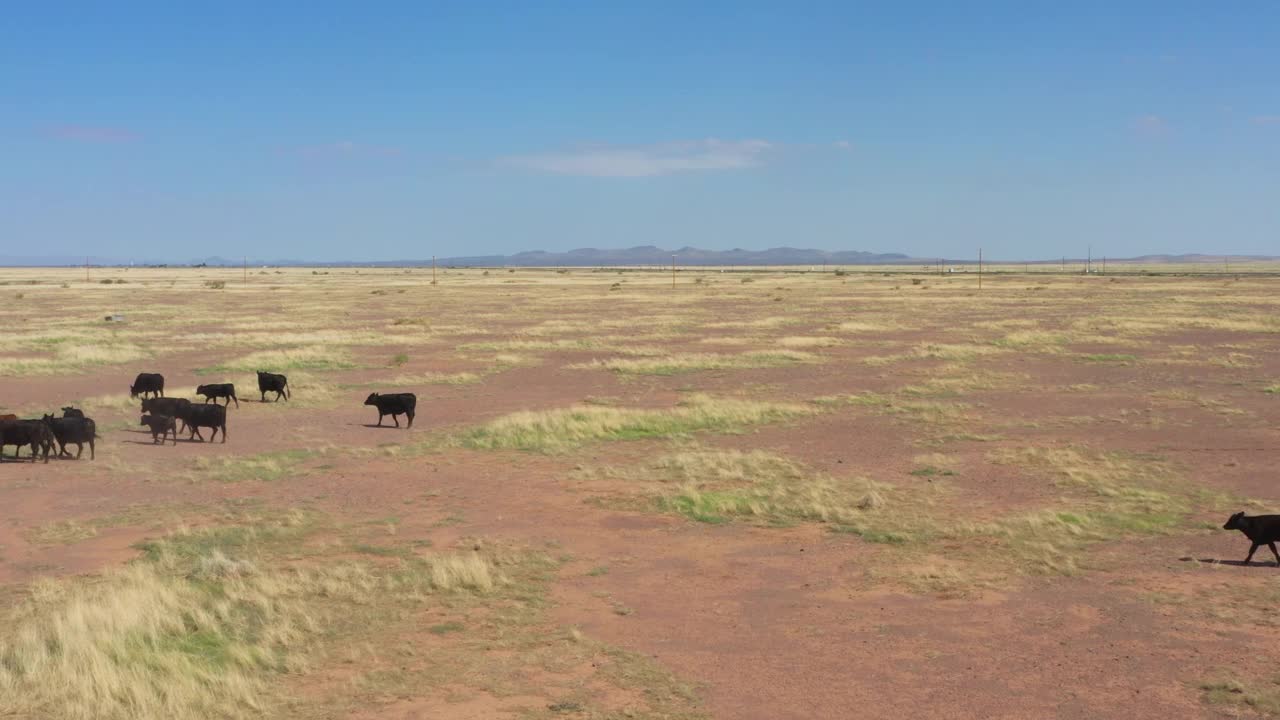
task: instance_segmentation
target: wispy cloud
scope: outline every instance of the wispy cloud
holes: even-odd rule
[[[563,151],[526,155],[509,156],[501,159],[501,164],[554,174],[599,177],[649,177],[689,172],[742,170],[758,166],[776,145],[764,140],[723,140],[712,138],[700,140],[670,142],[636,146],[594,145],[583,146]]]
[[[1260,116],[1255,116],[1250,119],[1253,124],[1263,126],[1280,126],[1280,115],[1258,115]]]
[[[114,127],[79,125],[59,125],[45,128],[43,134],[54,139],[77,142],[92,143],[122,143],[136,141],[141,137],[132,131],[125,129]]]
[[[346,140],[342,141],[282,149],[279,153],[311,159],[374,157],[395,157],[403,154],[403,149],[398,147],[367,144]]]
[[[1171,131],[1171,127],[1165,119],[1157,115],[1152,114],[1139,117],[1132,123],[1132,127],[1135,132],[1141,135],[1149,137],[1156,137],[1166,135]]]

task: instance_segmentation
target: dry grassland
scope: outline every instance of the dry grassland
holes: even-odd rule
[[[853,717],[858,697],[887,690],[880,659],[859,649],[878,637],[933,638],[934,646],[900,659],[915,674],[963,684],[973,671],[933,659],[961,655],[1009,680],[946,706],[909,680],[879,718],[909,707],[931,714],[983,715],[1009,686],[1025,689],[1003,702],[1060,702],[1061,685],[1025,669],[1009,636],[985,625],[934,634],[941,612],[1006,617],[1034,617],[1064,663],[1110,677],[1099,643],[1120,632],[1142,647],[1194,646],[1201,663],[1144,656],[1131,681],[1161,687],[1146,716],[1280,715],[1270,649],[1280,637],[1274,576],[1220,562],[1242,558],[1247,543],[1217,529],[1228,512],[1280,507],[1273,477],[1280,451],[1280,281],[1242,266],[1222,276],[1164,277],[1173,268],[1112,266],[1108,277],[997,267],[978,291],[974,267],[942,276],[916,268],[841,268],[839,272],[682,270],[676,275],[629,270],[441,269],[433,286],[429,269],[269,269],[136,269],[1,269],[0,412],[31,416],[75,403],[99,421],[98,461],[0,464],[0,580],[7,619],[0,627],[0,717],[123,718],[438,716],[644,718],[779,716],[798,706],[811,717]],[[153,446],[125,389],[138,371],[164,371],[169,395],[192,396],[196,383],[234,381],[243,407],[230,409],[228,445]],[[420,400],[414,430],[376,429],[368,392],[416,391]],[[292,399],[260,404],[254,370],[288,373]],[[1074,686],[1081,715],[1105,716],[1116,696]],[[877,636],[859,623],[870,606],[894,608]],[[826,636],[843,638],[843,663],[828,663]],[[1102,617],[1082,631],[1043,618]],[[706,577],[721,577],[734,595],[716,596]],[[802,677],[839,689],[817,698]]]

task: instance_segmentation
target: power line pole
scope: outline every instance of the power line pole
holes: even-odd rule
[[[432,284],[435,285],[436,283],[436,260],[435,256],[432,256],[432,267],[433,277]]]
[[[978,289],[981,290],[982,288],[983,262],[983,257],[982,250],[980,247],[978,250]]]

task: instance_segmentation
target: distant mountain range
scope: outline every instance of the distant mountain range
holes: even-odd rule
[[[606,249],[584,248],[565,252],[527,251],[509,255],[491,255],[436,258],[438,266],[576,267],[611,266],[668,266],[674,257],[679,266],[779,266],[925,264],[937,262],[936,258],[919,258],[899,253],[876,253],[860,251],[836,251],[783,247],[760,250],[735,249],[720,251],[685,247],[669,250],[653,246],[640,246],[624,249]],[[1183,254],[1179,255],[1147,255],[1131,258],[1109,258],[1108,262],[1131,262],[1148,264],[1234,262],[1280,260],[1280,256]],[[304,267],[413,267],[430,266],[432,261],[428,258],[390,261],[354,261],[318,262],[282,259],[269,260],[251,259],[250,266]],[[245,261],[214,256],[183,263],[165,263],[154,261],[128,261],[107,257],[89,257],[88,263],[95,266],[150,265],[238,267]],[[86,258],[66,256],[0,256],[0,266],[83,266]],[[974,259],[944,259],[945,264],[960,265],[976,263]],[[1051,264],[1063,261],[1057,259],[1030,261],[1034,264]],[[1085,258],[1065,258],[1069,263],[1084,263]],[[1005,262],[993,259],[989,263]]]
[[[829,251],[783,247],[757,251],[738,249],[720,251],[683,247],[672,251],[653,246],[639,246],[625,249],[605,249],[585,248],[562,252],[530,251],[507,255],[445,258],[436,262],[451,265],[472,265],[534,267],[628,266],[669,265],[674,261],[682,266],[728,266],[819,265],[824,263],[839,265],[892,264],[911,260],[908,255],[897,253],[875,253],[859,251]]]

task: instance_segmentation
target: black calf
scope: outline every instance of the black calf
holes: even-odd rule
[[[416,407],[416,396],[412,393],[403,393],[385,394],[371,393],[363,404],[375,406],[379,412],[378,426],[382,425],[383,417],[388,414],[392,415],[396,427],[400,427],[397,416],[403,414],[408,416],[408,427],[412,428]]]
[[[1276,558],[1277,566],[1280,566],[1280,554],[1277,550],[1275,543],[1280,540],[1280,515],[1262,515],[1246,517],[1243,511],[1232,515],[1224,525],[1224,529],[1238,529],[1251,540],[1252,546],[1244,562],[1248,564],[1256,550],[1263,544],[1268,545]]]
[[[207,384],[198,386],[196,390],[196,394],[204,396],[206,403],[212,400],[216,403],[218,398],[226,398],[226,405],[230,405],[234,400],[238,409],[238,399],[236,396],[234,384],[230,383],[220,383],[218,384]]]
[[[177,433],[175,420],[172,416],[154,415],[143,415],[140,424],[149,427],[153,436],[153,444],[157,443],[163,444],[166,436],[172,434],[172,441],[175,446]]]

